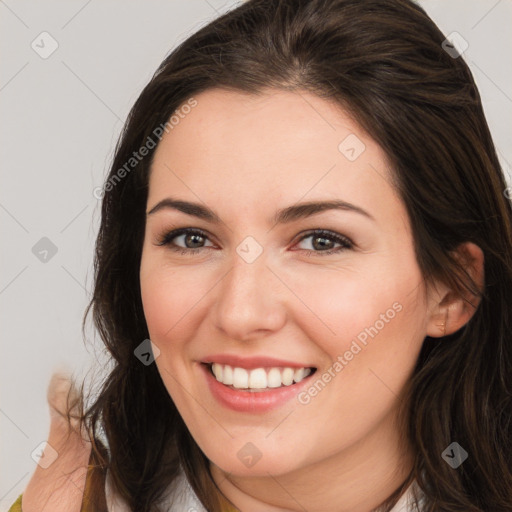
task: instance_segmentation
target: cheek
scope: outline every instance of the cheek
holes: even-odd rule
[[[383,265],[373,273],[367,267],[364,272],[347,268],[307,272],[288,276],[287,280],[297,297],[301,298],[302,305],[297,302],[295,319],[305,332],[332,357],[349,349],[351,340],[358,339],[363,343],[377,336],[383,337],[401,332],[406,336],[421,315],[421,308],[418,302],[418,294],[420,290],[421,276],[415,269],[401,273],[383,271]]]
[[[324,353],[326,363],[316,378],[323,380],[300,397],[302,403],[317,401],[314,406],[322,409],[317,414],[332,418],[334,424],[338,424],[345,411],[360,411],[351,420],[362,429],[367,428],[367,423],[382,417],[408,379],[414,367],[425,336],[426,305],[422,295],[424,289],[421,274],[413,259],[404,259],[401,265],[388,263],[365,269],[364,273],[350,270],[331,272],[316,272],[314,281],[304,276],[295,282],[297,296],[306,297],[310,311],[295,316],[296,322],[314,344]],[[323,398],[318,400],[314,397],[321,393]],[[362,402],[369,405],[361,410]]]
[[[333,440],[332,447],[339,447],[336,440],[354,441],[381,421],[395,405],[397,397],[413,371],[424,337],[423,325],[424,305],[421,299],[422,287],[411,288],[412,278],[420,279],[419,275],[410,274],[407,279],[397,279],[395,274],[387,280],[364,284],[359,280],[357,286],[345,282],[344,287],[325,284],[324,292],[329,289],[334,292],[328,299],[321,293],[309,296],[317,308],[316,313],[323,312],[322,320],[336,332],[334,336],[325,328],[318,330],[318,320],[300,324],[319,348],[330,357],[311,385],[297,399],[308,413],[304,418],[306,430],[317,428],[317,418],[322,418],[325,437]]]
[[[187,407],[187,394],[183,392],[183,384],[191,390],[190,377],[190,367],[183,362],[187,360],[185,353],[187,346],[185,342],[190,335],[195,310],[194,306],[198,301],[202,291],[192,285],[193,278],[184,277],[185,273],[151,262],[152,266],[142,264],[140,278],[142,302],[150,339],[154,342],[160,351],[160,355],[155,360],[158,370],[171,397],[183,416],[187,419],[189,414]]]
[[[144,313],[151,338],[160,345],[170,338],[180,339],[180,333],[186,328],[187,324],[194,315],[194,307],[205,293],[204,279],[200,278],[197,272],[188,272],[182,269],[178,270],[169,268],[164,264],[141,266],[140,284]]]
[[[416,278],[421,285],[420,275],[411,274],[408,279],[397,279],[395,275],[387,281],[383,280],[377,285],[345,288],[344,300],[339,300],[336,311],[325,302],[331,316],[324,319],[335,329],[336,335],[323,337],[321,342],[325,352],[329,354],[331,361],[337,361],[336,372],[341,378],[335,379],[340,395],[350,403],[350,409],[357,408],[358,403],[374,404],[374,411],[381,410],[384,403],[394,398],[405,384],[414,367],[425,336],[425,305],[422,299],[422,286],[411,286]]]
[[[146,271],[141,273],[141,294],[145,318],[147,324],[151,339],[157,342],[161,339],[163,334],[172,327],[172,310],[174,312],[176,288],[173,286],[166,286],[167,281],[162,273]]]

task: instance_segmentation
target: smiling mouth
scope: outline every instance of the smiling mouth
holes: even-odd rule
[[[212,376],[220,383],[233,390],[251,392],[261,392],[286,387],[292,386],[299,383],[307,377],[316,372],[316,368],[312,367],[293,368],[289,367],[262,367],[251,369],[216,363],[206,363]]]

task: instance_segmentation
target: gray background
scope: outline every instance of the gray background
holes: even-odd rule
[[[82,377],[89,368],[104,369],[100,342],[89,325],[88,333],[89,345],[84,345],[80,325],[92,285],[93,246],[98,226],[100,203],[93,195],[94,188],[102,185],[121,126],[134,101],[168,51],[214,17],[239,3],[231,0],[134,1],[90,0],[55,2],[0,0],[0,116],[1,158],[0,219],[1,239],[0,308],[2,332],[2,357],[0,361],[0,511],[5,511],[24,489],[35,466],[30,454],[47,437],[49,421],[45,392],[52,372],[64,368]],[[456,30],[470,45],[463,55],[472,70],[483,99],[486,114],[507,177],[511,174],[512,150],[512,30],[512,0],[424,0],[420,2],[446,35]],[[39,55],[51,49],[52,39],[40,33],[47,31],[59,46],[47,59]],[[47,238],[58,252],[39,252],[49,248]]]

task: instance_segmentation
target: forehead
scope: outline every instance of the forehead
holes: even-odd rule
[[[309,93],[269,90],[260,95],[254,95],[220,89],[211,89],[194,96],[196,105],[192,108],[184,110],[164,135],[156,150],[151,171],[148,203],[158,201],[168,194],[185,196],[191,200],[215,201],[228,210],[230,204],[238,208],[260,208],[273,203],[288,203],[303,200],[338,198],[360,203],[362,207],[378,202],[381,206],[389,208],[399,200],[390,182],[391,173],[386,155],[380,147],[339,105]]]

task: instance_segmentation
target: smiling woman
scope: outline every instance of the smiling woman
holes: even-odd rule
[[[471,73],[464,61],[421,8],[407,0],[250,0],[200,29],[167,57],[133,107],[117,150],[107,183],[156,130],[193,103],[119,182],[104,190],[101,224],[96,247],[94,296],[89,309],[115,365],[99,394],[88,405],[80,393],[57,407],[81,419],[59,449],[70,456],[41,477],[36,473],[23,497],[23,512],[36,512],[51,488],[54,510],[75,510],[253,512],[512,511],[512,343],[511,334],[512,254],[511,205],[503,193],[506,186]],[[78,469],[86,489],[62,508],[65,490],[57,485],[57,471]],[[56,415],[61,433],[66,431],[65,417]]]

